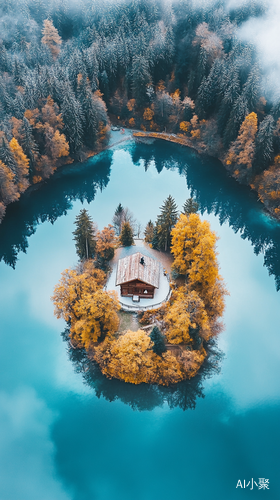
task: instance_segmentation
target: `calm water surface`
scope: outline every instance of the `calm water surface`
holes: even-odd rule
[[[149,146],[129,144],[106,152],[82,165],[72,166],[60,173],[39,190],[30,194],[9,208],[7,216],[0,229],[0,331],[1,335],[0,450],[0,500],[226,500],[252,498],[280,499],[279,470],[280,463],[279,358],[280,314],[279,305],[280,267],[280,225],[265,215],[254,194],[230,180],[218,162],[197,157],[193,151],[160,142]],[[83,205],[101,228],[108,224],[118,203],[128,207],[144,226],[150,218],[154,220],[163,201],[171,193],[180,208],[191,193],[198,198],[203,215],[219,235],[218,247],[220,267],[230,293],[224,318],[225,328],[219,339],[219,348],[226,354],[220,362],[221,373],[210,373],[172,391],[146,387],[132,387],[116,381],[108,381],[96,373],[85,369],[84,360],[67,352],[67,345],[59,334],[64,331],[65,323],[54,318],[50,296],[62,270],[75,264],[77,259],[72,238],[73,221]],[[258,483],[260,478],[269,479],[269,490],[264,491],[236,488],[239,479],[247,484],[252,478]]]

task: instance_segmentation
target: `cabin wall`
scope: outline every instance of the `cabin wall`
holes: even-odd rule
[[[141,298],[153,298],[154,296],[154,291],[155,287],[152,286],[136,280],[133,281],[128,283],[126,283],[121,285],[121,296],[133,297],[131,296],[136,295],[137,295]],[[147,293],[143,293],[146,289]]]

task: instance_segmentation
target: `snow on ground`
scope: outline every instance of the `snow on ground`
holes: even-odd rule
[[[145,255],[155,258],[155,251],[153,251],[146,246],[142,240],[135,240],[135,245],[128,247],[120,247],[115,253],[114,259],[111,262],[112,271],[106,285],[106,291],[114,290],[117,292],[119,300],[124,309],[133,310],[149,309],[159,307],[166,299],[169,293],[170,289],[168,277],[164,275],[164,269],[160,258],[158,259],[160,262],[160,276],[159,289],[155,289],[154,298],[152,299],[140,298],[140,302],[136,303],[132,302],[132,297],[121,297],[120,292],[120,286],[115,286],[116,278],[117,264],[119,259],[132,254],[139,252]],[[160,255],[161,255],[161,252],[156,252]],[[168,269],[168,265],[164,267]]]

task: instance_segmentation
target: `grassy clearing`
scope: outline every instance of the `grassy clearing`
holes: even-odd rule
[[[122,332],[125,330],[137,331],[140,327],[140,325],[138,321],[138,318],[136,313],[122,311],[118,311],[118,315],[120,319],[120,323],[119,327],[118,332]]]

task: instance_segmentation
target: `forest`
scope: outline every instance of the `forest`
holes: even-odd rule
[[[256,190],[267,210],[276,217],[280,218],[280,101],[270,95],[264,86],[264,72],[254,45],[241,41],[237,34],[238,29],[246,20],[263,15],[265,7],[252,0],[241,6],[229,9],[222,0],[203,4],[190,0],[164,2],[157,0],[139,0],[107,2],[84,0],[74,1],[2,0],[0,10],[0,219],[4,218],[6,206],[17,199],[30,186],[50,177],[59,166],[76,161],[81,161],[101,150],[107,142],[111,123],[145,131],[173,133],[186,139],[195,148],[220,159],[231,176]]]

